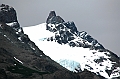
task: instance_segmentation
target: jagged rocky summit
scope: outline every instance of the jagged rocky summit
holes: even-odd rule
[[[46,28],[46,30],[50,30],[48,31],[53,32],[55,33],[55,37],[54,38],[52,37],[49,39],[51,40],[55,39],[59,44],[68,44],[73,47],[81,47],[94,49],[98,50],[97,49],[101,50],[99,49],[104,49],[104,48],[98,41],[93,38],[88,34],[86,34],[88,33],[84,31],[80,32],[76,29],[78,28],[76,27],[74,22],[65,22],[60,16],[56,16],[56,15],[55,11],[51,11],[49,14],[49,15],[46,22],[47,23]]]

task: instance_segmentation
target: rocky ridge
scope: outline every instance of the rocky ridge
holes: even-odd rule
[[[53,41],[53,39],[59,43],[60,44],[68,44],[73,47],[81,47],[93,49],[97,50],[104,51],[105,48],[95,39],[91,37],[88,33],[84,31],[80,32],[76,29],[78,28],[76,27],[74,22],[65,22],[60,16],[56,16],[56,15],[55,11],[51,11],[49,14],[49,15],[46,21],[47,25],[46,26],[46,30],[50,30],[48,31],[55,33],[55,36],[53,37],[49,37],[51,38],[47,39]]]

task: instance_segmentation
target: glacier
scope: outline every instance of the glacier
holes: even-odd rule
[[[60,44],[55,40],[55,33],[53,32],[48,31],[50,30],[46,30],[47,28],[47,23],[41,23],[43,24],[34,25],[36,26],[23,27],[23,29],[24,33],[28,35],[31,40],[43,51],[44,51],[44,54],[48,56],[55,61],[67,69],[74,72],[84,71],[82,70],[86,69],[97,74],[98,75],[100,75],[106,78],[111,79],[115,77],[119,77],[120,75],[120,67],[117,67],[116,70],[112,71],[110,75],[109,76],[107,72],[105,71],[107,70],[112,70],[112,67],[115,62],[113,62],[109,60],[110,56],[109,55],[110,53],[105,51],[101,52],[98,50],[94,50],[96,49],[91,50],[90,48],[76,47],[78,46],[72,47],[67,43],[65,45],[64,43]],[[53,37],[53,39],[52,41],[48,41],[48,38],[51,38],[49,37]],[[56,27],[54,25],[49,23],[48,27],[49,26],[53,25],[52,26],[52,28]],[[75,37],[76,39],[72,40],[74,41],[79,38],[77,38],[76,35]],[[60,24],[56,24],[57,27]],[[86,42],[89,44],[92,44],[88,42]],[[100,60],[99,61],[99,62],[96,61]],[[117,71],[117,72],[114,71],[118,70]],[[81,37],[80,39],[82,40]],[[101,60],[102,59],[104,60]]]

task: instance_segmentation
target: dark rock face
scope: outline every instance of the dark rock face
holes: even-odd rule
[[[98,42],[98,41],[93,38],[88,34],[86,33],[88,32],[83,31],[81,32],[79,32],[78,35],[83,39],[89,42],[89,43],[93,43],[92,44],[91,48],[93,49],[97,49],[95,50],[100,49],[106,49],[99,43]]]
[[[53,18],[51,17],[56,17],[56,15],[55,11],[50,11],[48,18],[49,19]]]
[[[2,23],[2,25],[5,24],[11,27],[17,31],[21,30],[22,33],[23,31],[19,24],[17,20],[16,12],[13,7],[8,6],[10,5],[1,4],[0,7],[0,23]]]
[[[46,23],[53,23],[51,24],[63,23],[64,21],[60,16],[56,16],[56,15],[55,11],[51,11],[49,14],[48,19],[47,17]]]
[[[99,77],[94,74],[95,73],[90,73],[90,71],[86,70],[83,71],[83,72],[79,74],[80,78],[81,79],[93,79],[91,78],[100,79],[106,79],[104,77],[100,76]]]
[[[65,22],[64,24],[67,28],[71,29],[71,31],[72,33],[77,32],[77,29],[74,23],[75,22]]]
[[[0,22],[10,23],[11,22],[17,22],[16,12],[13,7],[11,7],[8,5],[3,4],[1,5],[0,6]]]

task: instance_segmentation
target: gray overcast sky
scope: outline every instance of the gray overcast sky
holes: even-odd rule
[[[89,34],[94,38],[98,40],[104,47],[110,50],[120,56],[120,30],[119,32],[120,26],[120,0],[0,0],[1,5],[3,3],[4,3],[14,7],[15,8],[17,12],[18,20],[21,26],[27,26],[39,24],[45,22],[48,15],[51,10],[55,10],[57,14],[61,16],[65,21],[74,21],[79,31],[85,31]]]

